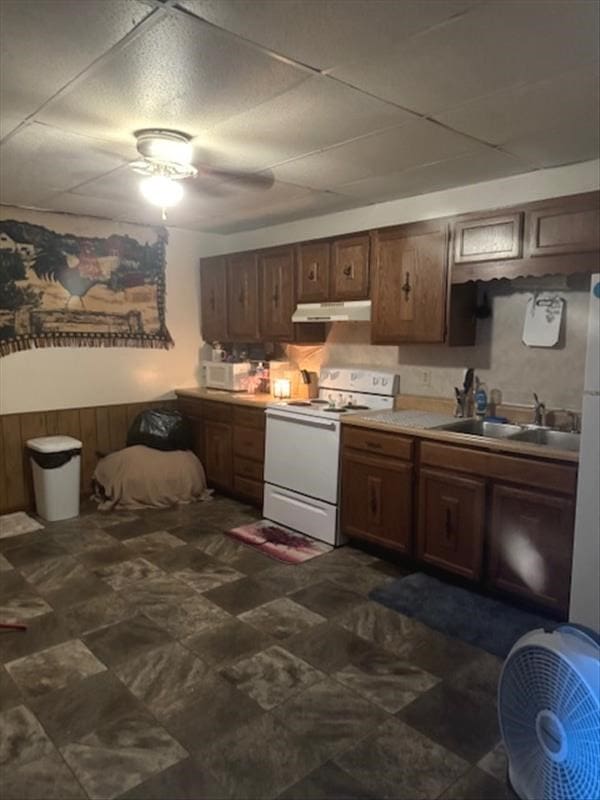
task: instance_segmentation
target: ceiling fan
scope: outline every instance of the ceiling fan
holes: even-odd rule
[[[193,190],[205,193],[222,194],[221,187],[227,184],[235,184],[256,189],[268,189],[273,185],[274,179],[271,173],[255,173],[214,168],[207,164],[193,164],[194,150],[191,136],[183,132],[164,129],[144,129],[135,132],[137,150],[141,158],[131,163],[130,167],[137,173],[146,177],[140,182],[140,191],[146,200],[162,209],[162,219],[166,221],[166,210],[180,202],[184,194],[183,181]]]

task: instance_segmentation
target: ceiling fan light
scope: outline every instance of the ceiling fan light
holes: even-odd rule
[[[144,179],[140,183],[140,190],[145,199],[152,204],[162,208],[169,208],[179,203],[184,195],[184,190],[182,184],[166,176],[160,175],[155,175]]]

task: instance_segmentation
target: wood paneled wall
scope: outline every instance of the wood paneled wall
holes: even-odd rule
[[[137,414],[146,408],[176,408],[176,400],[162,401],[15,414],[0,416],[0,514],[33,508],[34,502],[31,469],[25,450],[26,441],[35,437],[59,434],[69,435],[81,440],[83,444],[81,462],[81,483],[82,493],[89,492],[93,473],[98,459],[97,452],[105,454],[125,447],[128,427]]]

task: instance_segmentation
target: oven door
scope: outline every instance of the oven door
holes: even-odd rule
[[[333,504],[337,504],[338,490],[340,436],[340,422],[286,411],[267,409],[264,481],[268,483],[314,498]]]

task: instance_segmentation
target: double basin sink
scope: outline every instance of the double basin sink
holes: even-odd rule
[[[460,433],[483,437],[505,439],[550,447],[554,449],[577,452],[580,446],[580,434],[570,433],[532,425],[528,426],[523,426],[505,423],[490,422],[472,418],[467,418],[437,427],[438,430]]]

